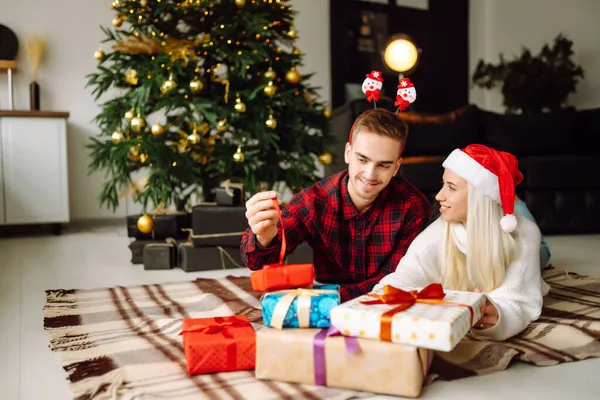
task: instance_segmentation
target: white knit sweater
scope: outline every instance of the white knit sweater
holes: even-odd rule
[[[495,306],[500,314],[496,325],[488,329],[474,329],[473,333],[479,336],[495,340],[504,340],[517,334],[526,328],[530,322],[535,321],[541,314],[543,296],[549,291],[548,285],[542,280],[540,272],[539,254],[541,235],[537,225],[518,214],[518,227],[513,235],[517,244],[517,254],[514,261],[508,266],[503,283],[497,289],[485,294]],[[423,287],[433,283],[441,283],[441,267],[443,250],[444,228],[442,220],[438,219],[425,229],[411,244],[407,252],[398,265],[395,272],[384,277],[374,289],[380,288],[386,284],[398,287]]]

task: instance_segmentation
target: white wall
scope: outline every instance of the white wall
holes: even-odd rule
[[[522,46],[527,48],[536,55],[545,43],[551,44],[553,40],[559,33],[563,33],[574,42],[574,61],[583,67],[586,78],[577,85],[577,92],[569,97],[570,104],[580,109],[600,106],[600,44],[597,40],[600,36],[600,24],[598,20],[600,13],[600,0],[470,0],[470,54],[471,76],[478,61],[483,58],[486,62],[498,62],[500,52],[509,60],[521,52]],[[472,88],[471,93],[471,102],[487,109],[503,112],[502,98],[498,88],[493,92]]]
[[[68,130],[68,156],[71,214],[71,220],[82,220],[125,216],[127,212],[134,212],[139,208],[123,201],[115,214],[104,208],[100,209],[97,198],[104,178],[103,174],[87,175],[89,159],[86,146],[90,137],[97,134],[96,126],[91,122],[100,110],[91,95],[91,90],[85,88],[87,74],[95,71],[97,63],[92,55],[100,45],[100,41],[104,38],[99,26],[110,26],[114,14],[109,8],[111,0],[88,0],[84,1],[62,0],[0,0],[0,23],[7,26],[15,32],[20,42],[20,50],[17,60],[19,67],[14,83],[15,109],[29,109],[28,86],[32,79],[26,56],[25,43],[30,35],[45,34],[48,42],[47,56],[38,78],[41,89],[41,109],[70,111]],[[300,73],[317,72],[312,79],[313,85],[321,87],[320,94],[323,100],[330,102],[329,2],[324,0],[294,0],[290,3],[298,12],[296,27],[299,33],[298,48],[305,54],[304,66],[299,67]],[[8,92],[5,75],[0,75],[0,108],[8,108]]]

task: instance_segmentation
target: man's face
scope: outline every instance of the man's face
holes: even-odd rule
[[[401,162],[401,145],[400,141],[384,136],[362,131],[355,135],[351,145],[347,142],[345,150],[345,161],[349,166],[349,190],[353,200],[357,198],[369,205],[387,185],[399,169]]]

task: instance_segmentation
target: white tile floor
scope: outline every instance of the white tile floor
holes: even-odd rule
[[[43,329],[42,309],[46,288],[89,288],[189,280],[198,276],[215,277],[223,275],[223,270],[187,274],[178,269],[167,271],[144,271],[142,266],[129,264],[130,254],[124,228],[107,227],[74,232],[67,232],[60,237],[46,236],[12,238],[0,238],[0,400],[62,400],[71,398],[63,370],[47,346],[48,337]],[[518,364],[501,373],[451,382],[436,382],[422,393],[422,399],[443,400],[529,398],[538,399],[596,399],[600,397],[600,382],[597,377],[600,366],[600,358],[575,363],[543,368]],[[555,266],[582,273],[600,276],[600,262],[597,257],[600,246],[600,234],[586,236],[548,237]],[[227,270],[229,274],[248,275],[248,270]]]

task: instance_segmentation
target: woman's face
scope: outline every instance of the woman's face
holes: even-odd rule
[[[442,220],[449,222],[460,222],[466,225],[468,202],[468,185],[466,181],[458,176],[449,169],[445,169],[443,176],[443,185],[441,189],[437,194],[435,198],[440,204],[440,212]]]

